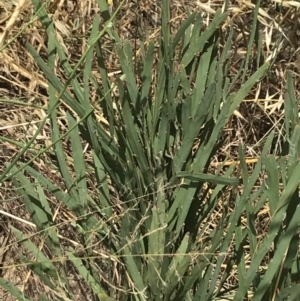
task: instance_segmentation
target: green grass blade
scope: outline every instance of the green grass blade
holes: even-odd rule
[[[53,28],[47,26],[52,23],[47,15],[46,10],[40,10],[40,16],[42,23],[45,22],[44,26],[49,29],[48,35],[50,40],[55,42],[56,49],[59,55],[63,65],[64,69],[67,74],[68,78],[65,84],[66,85],[62,85],[55,75],[53,71],[49,68],[46,65],[38,54],[28,42],[25,42],[25,46],[30,53],[35,57],[35,60],[42,70],[50,82],[59,92],[58,100],[65,94],[65,90],[71,82],[72,86],[79,99],[83,99],[83,94],[78,82],[75,78],[75,74],[90,51],[93,47],[104,34],[109,30],[112,25],[111,21],[113,20],[123,4],[124,0],[120,4],[120,5],[116,10],[110,20],[106,22],[104,28],[100,31],[96,37],[94,37],[89,46],[83,55],[72,70],[65,55],[60,45],[57,41],[54,32]],[[66,102],[80,117],[85,114],[78,102],[68,98]],[[41,1],[36,0],[34,4],[38,10],[41,6]]]
[[[242,78],[243,83],[244,82],[248,69],[249,62],[250,56],[253,50],[253,44],[255,37],[257,34],[258,17],[258,13],[260,8],[260,5],[261,1],[259,0],[255,2],[255,6],[253,20],[251,31],[248,43],[247,44],[247,50],[246,57],[244,63],[244,70]]]
[[[298,301],[300,293],[300,285],[298,284],[294,284],[294,285],[287,287],[279,292],[278,297],[277,295],[275,301],[282,301],[286,300],[291,301]]]
[[[4,287],[7,291],[11,293],[11,295],[15,297],[17,300],[28,301],[34,301],[22,293],[17,287],[16,288],[13,284],[7,280],[3,278],[0,278],[0,286]]]
[[[269,63],[266,63],[260,67],[243,85],[241,89],[237,92],[233,98],[231,106],[229,112],[228,116],[231,116],[240,104],[245,98],[250,91],[254,84],[260,80],[266,73],[269,67]]]
[[[208,182],[214,184],[228,185],[232,185],[237,186],[241,184],[241,180],[239,179],[232,179],[219,176],[212,175],[203,173],[198,173],[188,172],[182,171],[184,172],[179,172],[175,175],[178,177],[186,178],[193,181],[202,182]]]
[[[141,75],[142,83],[140,99],[138,104],[137,105],[139,109],[138,110],[138,111],[142,111],[145,115],[149,107],[148,106],[149,98],[151,85],[152,83],[152,71],[153,66],[154,54],[155,47],[154,43],[150,41],[149,45],[148,46],[147,53],[145,56],[143,66],[143,70]],[[153,138],[153,135],[149,136]]]
[[[160,215],[164,213],[157,208],[152,208],[152,219],[148,243],[149,247],[148,252],[149,256],[148,263],[148,281],[152,291],[154,292],[156,291],[159,297],[158,292],[161,286],[160,282],[161,282],[160,278],[161,270],[161,264],[163,260],[164,249],[165,243],[165,231],[166,225],[161,225],[160,219]]]
[[[22,198],[25,204],[26,208],[38,230],[43,230],[52,225],[52,214],[49,205],[40,189],[39,184],[37,187],[40,192],[40,197],[36,192],[34,187],[25,175],[21,173],[17,173],[16,178],[19,182],[19,186],[15,181],[15,185],[19,187],[18,191]],[[14,172],[17,168],[13,168]],[[23,189],[20,188],[23,187]]]
[[[176,33],[172,41],[173,47],[173,49],[175,49],[177,45],[184,37],[188,28],[190,28],[192,23],[193,23],[196,18],[197,17],[198,17],[196,13],[195,12],[191,14],[190,14],[187,19],[184,20],[179,29]]]
[[[161,112],[161,108],[163,104],[164,100],[165,93],[166,79],[167,78],[166,71],[164,63],[164,58],[162,53],[160,53],[160,57],[158,63],[158,67],[157,88],[155,89],[154,96],[155,101],[153,104],[151,108],[151,112],[153,125],[153,128],[157,128]]]
[[[166,296],[170,296],[188,267],[192,259],[190,254],[188,254],[189,242],[190,237],[187,233],[182,240],[180,245],[173,257],[173,258],[169,266],[168,272],[167,272],[165,280],[166,280],[166,285],[164,289]]]
[[[21,255],[21,259],[24,264],[36,274],[43,283],[51,289],[54,290],[56,290],[56,286],[52,283],[48,276],[40,267],[40,266],[32,262],[25,257]]]
[[[57,198],[59,201],[63,203],[74,212],[78,209],[78,205],[75,200],[71,198],[68,194],[62,191],[55,185],[37,171],[32,168],[26,165],[25,169],[29,174],[36,178],[40,185],[41,185]],[[26,164],[22,164],[21,167],[24,168],[22,167]]]
[[[206,43],[203,50],[203,53],[200,58],[195,82],[194,91],[192,98],[192,112],[191,116],[195,118],[199,112],[199,107],[205,106],[207,100],[210,105],[212,101],[206,99],[205,94],[209,91],[211,87],[214,87],[214,94],[216,89],[215,80],[216,74],[217,52],[217,47],[219,43],[217,36],[217,32],[214,32],[210,38]],[[203,110],[207,113],[204,107]],[[199,24],[200,29],[201,28],[201,24]],[[216,105],[215,101],[213,105]]]
[[[298,160],[300,153],[299,149],[300,143],[300,124],[299,126],[298,124],[294,126],[291,136],[288,142],[289,142],[289,150],[287,166],[287,177],[289,178],[292,174],[298,161]]]
[[[85,113],[83,107],[76,101],[71,96],[66,90],[66,88],[71,81],[72,79],[71,77],[67,80],[65,85],[62,84],[55,74],[47,65],[42,59],[32,46],[27,42],[25,42],[24,45],[25,47],[31,54],[35,59],[35,61],[41,69],[43,73],[48,80],[51,85],[59,92],[59,97],[56,98],[55,107],[57,104],[61,97],[62,98],[68,106],[72,108],[80,117],[84,116]],[[73,73],[72,76],[74,76]]]
[[[295,234],[299,229],[299,222],[300,206],[298,205],[296,210],[290,222],[285,231],[281,236],[277,245],[274,255],[272,259],[268,264],[268,268],[257,289],[253,297],[252,301],[258,301],[262,300],[262,298],[272,280],[276,275],[278,271],[283,259],[284,259],[289,247],[290,243],[292,239]]]
[[[87,188],[86,170],[84,156],[84,151],[80,139],[77,122],[70,114],[67,114],[67,117],[70,128],[74,128],[70,133],[70,140],[72,148],[74,163],[74,168],[76,175],[76,179],[74,184],[77,188],[78,197],[81,201],[82,210],[82,214],[85,214],[87,211],[87,199],[86,197],[88,189]]]
[[[260,158],[255,167],[249,179],[246,183],[248,184],[244,186],[244,191],[241,197],[237,197],[235,204],[238,204],[229,219],[228,223],[230,227],[226,232],[227,234],[225,239],[220,250],[220,254],[224,254],[223,256],[219,256],[218,261],[216,268],[216,272],[214,275],[214,281],[217,281],[217,277],[219,277],[218,273],[217,273],[220,268],[222,263],[223,263],[224,257],[231,242],[232,236],[236,229],[236,225],[238,225],[242,213],[245,208],[246,203],[249,201],[249,195],[251,195],[251,192],[259,177],[261,170],[262,159]],[[262,158],[268,153],[273,139],[273,135],[270,135],[267,140],[264,146],[262,153]],[[238,267],[239,270],[242,271],[244,270],[243,265],[243,261],[240,261],[241,267]],[[244,283],[244,276],[240,282],[241,287]],[[214,285],[210,290],[211,297],[214,289]],[[255,273],[253,277],[255,277]]]
[[[126,85],[130,97],[130,101],[134,108],[136,113],[138,110],[137,106],[139,99],[139,95],[135,77],[134,68],[132,61],[133,54],[129,50],[130,48],[128,40],[125,45],[125,48],[122,44],[117,46],[119,57],[120,57],[121,65],[123,72],[126,76]]]
[[[196,55],[198,53],[202,51],[205,46],[206,43],[215,32],[218,27],[226,17],[228,13],[222,13],[221,10],[218,10],[215,15],[213,19],[210,23],[206,30],[199,36],[199,30],[197,33],[197,28],[192,32],[191,41],[191,45],[182,58],[181,64],[184,66],[188,66],[188,65]]]
[[[279,186],[279,177],[276,160],[274,156],[269,156],[264,159],[264,163],[266,168],[266,171],[268,176],[266,180],[266,185],[269,197],[269,200],[270,212],[272,216],[275,212],[275,211],[278,206],[280,197],[279,192],[280,191]]]
[[[54,109],[57,104],[57,99],[55,93],[55,87],[49,81],[49,111],[52,111],[50,116],[51,124],[52,138],[53,144],[58,162],[59,168],[64,180],[66,186],[71,196],[76,202],[79,207],[80,200],[76,191],[75,190],[74,182],[69,171],[68,172],[68,167],[63,148],[63,144],[61,140],[59,127],[57,121],[57,113]],[[54,48],[53,41],[49,41],[49,67],[52,71],[54,68]],[[80,210],[78,206],[78,212]],[[57,143],[53,142],[57,141]]]
[[[256,272],[263,259],[265,255],[268,251],[276,236],[280,228],[288,205],[291,200],[291,197],[297,188],[300,177],[299,171],[300,163],[298,163],[296,171],[294,175],[287,184],[287,186],[284,191],[280,199],[279,205],[278,205],[276,210],[272,217],[272,219],[268,234],[261,245],[259,249],[257,249],[252,260],[251,265],[248,270],[244,278],[243,283],[242,281],[234,299],[234,301],[241,300],[246,293],[249,286],[256,275]],[[272,269],[272,273],[274,273],[274,269]],[[290,233],[287,234],[290,236]],[[273,264],[279,264],[278,263]]]
[[[36,259],[37,261],[31,263],[38,265],[41,271],[52,277],[56,280],[58,280],[58,276],[57,271],[53,264],[52,263],[41,251],[21,232],[12,226],[11,227],[11,228],[13,232],[16,236],[22,243],[32,254]]]
[[[98,66],[101,77],[101,83],[103,91],[101,91],[101,89],[100,85],[95,77],[93,77],[93,83],[97,91],[98,96],[99,95],[100,99],[103,99],[101,105],[103,112],[104,115],[107,119],[109,123],[110,133],[113,138],[115,136],[115,132],[114,127],[115,121],[113,105],[113,101],[111,93],[112,87],[111,83],[110,83],[108,74],[106,68],[105,64],[105,60],[102,48],[101,47],[101,43],[100,39],[96,45],[96,53]]]
[[[126,266],[126,268],[135,286],[138,291],[140,301],[141,300],[146,300],[146,298],[143,298],[146,287],[139,269],[132,255],[132,251],[130,247],[131,246],[125,246],[123,249],[124,262]]]
[[[205,97],[203,99],[203,105],[199,105],[195,116],[190,116],[190,120],[189,125],[185,130],[186,134],[182,141],[182,145],[175,155],[173,161],[174,167],[176,171],[180,171],[187,158],[190,153],[195,140],[201,128],[206,120],[208,110],[211,106],[213,97],[215,94],[215,85],[211,85],[206,91]]]
[[[115,299],[109,297],[99,283],[95,280],[91,274],[86,268],[80,258],[76,257],[72,252],[67,252],[67,255],[78,271],[81,276],[92,290],[98,297],[100,300],[111,301],[115,301]]]
[[[77,204],[77,212],[79,216],[80,214],[80,200],[76,190],[76,187],[74,186],[75,182],[72,178],[72,177],[68,169],[68,166],[63,147],[63,142],[62,144],[61,138],[59,134],[60,133],[55,112],[54,111],[51,115],[51,123],[52,137],[53,145],[56,140],[57,142],[54,146],[55,151],[57,160],[58,160],[58,164],[60,172],[64,180],[64,182],[68,190],[68,192],[73,199]],[[53,99],[51,95],[50,96],[50,100],[51,98]]]
[[[161,25],[161,48],[163,52],[164,59],[163,62],[164,62],[166,66],[166,70],[170,71],[171,69],[172,63],[172,59],[173,51],[171,43],[170,24],[170,4],[168,0],[162,0],[162,4]]]
[[[48,298],[43,295],[39,295],[39,300],[42,301],[50,301]]]
[[[86,55],[86,57],[83,75],[83,81],[84,85],[83,94],[83,100],[82,98],[83,105],[88,112],[91,108],[90,101],[90,91],[89,80],[91,79],[92,71],[92,66],[94,55],[94,48],[98,43],[94,44],[93,41],[98,38],[97,37],[98,32],[100,23],[100,17],[96,16],[93,21],[92,29],[90,35],[88,42],[88,46],[87,47],[89,50]]]
[[[246,262],[244,254],[244,248],[246,237],[246,233],[242,229],[241,219],[239,222],[236,226],[235,235],[236,240],[235,243],[236,261],[238,262],[237,269],[238,277],[239,279],[243,279],[243,277],[246,271]]]
[[[292,76],[289,71],[287,74],[287,91],[285,94],[284,100],[285,110],[285,117],[284,122],[285,120],[285,128],[287,136],[288,140],[290,136],[290,128],[293,128],[297,124],[299,119],[298,115],[297,102],[295,95],[295,92],[293,84],[293,80]]]
[[[99,192],[100,194],[99,199],[101,203],[101,209],[105,215],[109,218],[112,216],[112,212],[111,199],[108,185],[107,180],[107,175],[103,166],[101,162],[94,152],[93,151],[94,168],[98,185]]]
[[[142,143],[143,139],[142,138],[142,133],[137,129],[137,125],[134,124],[132,113],[129,104],[125,98],[123,101],[122,114],[124,125],[125,125],[128,142],[130,146],[130,150],[135,157],[144,179],[146,186],[150,185],[153,181],[153,180],[149,172],[149,166],[145,154]]]
[[[271,216],[273,216],[280,210],[284,207],[287,207],[288,203],[289,204],[291,196],[293,195],[298,186],[299,181],[300,177],[300,169],[299,171],[300,166],[300,162],[298,162],[289,180],[286,185],[284,190],[281,196],[277,207],[274,214]]]

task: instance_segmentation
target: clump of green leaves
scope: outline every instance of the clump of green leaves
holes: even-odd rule
[[[121,41],[113,28],[112,19],[106,19],[107,5],[99,0],[99,6],[107,23],[103,31],[99,33],[100,18],[95,17],[86,53],[73,69],[56,37],[51,21],[39,1],[33,1],[40,17],[47,29],[49,54],[47,65],[28,42],[24,43],[49,81],[49,117],[51,121],[52,140],[59,171],[67,189],[63,191],[27,164],[8,165],[2,180],[10,173],[37,228],[44,236],[47,246],[62,262],[55,264],[16,228],[12,230],[36,259],[34,263],[25,258],[20,258],[61,301],[73,297],[65,262],[71,262],[84,282],[99,300],[217,300],[225,296],[233,300],[241,300],[251,292],[253,300],[286,300],[288,292],[300,290],[294,278],[297,271],[297,257],[299,196],[297,192],[299,179],[298,145],[299,129],[297,123],[296,104],[290,78],[289,95],[286,111],[286,128],[291,146],[289,157],[276,160],[274,156],[268,156],[273,136],[268,138],[260,158],[251,175],[248,172],[242,146],[240,152],[242,179],[232,177],[234,167],[228,168],[223,175],[207,173],[211,158],[224,143],[222,134],[228,120],[256,82],[263,77],[270,65],[262,65],[237,92],[233,88],[239,74],[230,81],[228,74],[232,32],[229,30],[225,45],[221,48],[218,28],[228,14],[219,10],[207,28],[203,30],[203,20],[198,13],[191,13],[174,36],[170,34],[169,1],[163,0],[161,39],[155,64],[156,49],[152,40],[145,46],[141,43],[142,59],[138,73],[132,60],[134,53],[129,41]],[[62,250],[51,210],[45,195],[46,191],[67,207],[77,218],[74,224],[86,250],[84,258],[74,249]],[[106,31],[113,37],[122,68],[122,75],[113,83],[109,81],[101,46],[101,39]],[[263,241],[259,241],[256,234],[255,221],[260,210],[268,202],[271,214],[269,231]],[[97,120],[90,99],[90,82],[98,92],[102,110],[109,123],[108,133]],[[61,134],[57,120],[57,108],[60,99],[73,110],[67,113],[69,132]],[[94,250],[95,240],[105,246],[106,275],[100,277]],[[62,142],[66,135],[70,138],[75,175],[71,175]],[[63,69],[68,79],[64,86],[53,72],[55,55],[59,57]],[[271,245],[275,249],[273,259],[264,273],[258,270]],[[0,283],[17,298],[27,300],[15,286],[0,278]],[[210,225],[222,200],[226,201],[217,227],[211,230]],[[264,165],[269,179],[257,190],[252,191]],[[237,286],[225,290],[224,285],[234,268],[238,278]],[[82,141],[90,143],[92,163],[88,165],[84,160]],[[93,172],[98,189],[96,196],[88,188],[88,170]],[[95,52],[102,81],[97,81],[91,72]],[[249,241],[251,262],[247,267],[243,243]],[[121,213],[116,217],[115,196],[120,196]],[[243,193],[224,193],[243,183]],[[79,68],[83,74],[83,86],[74,75]],[[116,265],[120,280],[116,286],[113,271]],[[247,217],[248,227],[242,228],[241,216]],[[113,96],[111,90],[116,87],[119,93],[118,97]],[[73,89],[74,98],[66,90],[68,85]],[[32,184],[24,172],[37,180]],[[280,180],[285,188],[281,195],[279,186]],[[29,149],[32,139],[23,151]],[[233,253],[231,246],[233,240],[235,244]],[[39,300],[48,300],[44,295]],[[158,72],[153,76],[154,68]]]

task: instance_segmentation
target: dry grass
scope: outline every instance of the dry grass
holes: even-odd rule
[[[280,140],[286,82],[286,73],[289,69],[295,79],[295,89],[299,90],[298,74],[300,69],[300,56],[298,52],[298,13],[296,1],[271,1],[263,1],[259,14],[259,31],[263,39],[262,49],[254,49],[247,77],[268,57],[274,54],[274,49],[279,47],[279,52],[269,76],[255,87],[230,121],[225,131],[228,139],[226,145],[215,159],[212,166],[218,166],[222,158],[229,157],[234,161],[238,159],[237,152],[238,143],[242,141],[248,147],[246,155],[249,159],[249,170],[259,155],[264,141],[270,131],[275,130]],[[47,82],[34,60],[20,45],[14,37],[19,36],[28,40],[46,61],[47,55],[45,31],[38,20],[33,17],[34,13],[31,2],[23,0],[18,1],[0,0],[0,76],[0,135],[7,138],[7,142],[1,141],[0,152],[1,171],[5,163],[11,160],[36,131],[38,124],[45,116],[48,102],[47,91]],[[9,267],[0,271],[0,276],[11,281],[24,292],[37,301],[37,292],[42,293],[44,289],[36,278],[25,267],[16,265],[21,252],[25,252],[14,237],[9,231],[9,223],[34,237],[37,244],[43,247],[43,240],[35,232],[35,228],[28,222],[29,218],[23,205],[19,201],[11,183],[7,182],[2,184],[0,191],[0,264]],[[55,23],[58,35],[71,63],[75,64],[83,53],[86,46],[93,17],[98,11],[97,0],[79,0],[75,1],[48,1],[46,5],[48,11]],[[159,19],[160,9],[158,3],[144,0],[127,1],[118,17],[116,23],[120,36],[129,39],[135,48],[136,56],[139,57],[138,40],[140,33],[136,28],[141,27],[147,39],[159,39]],[[252,29],[253,6],[250,1],[231,0],[229,9],[230,13],[227,21],[221,30],[225,30],[229,25],[234,27],[234,40],[232,52],[230,76],[234,77],[245,57],[248,37]],[[222,6],[223,1],[190,1],[172,0],[172,27],[174,32],[186,17],[186,9],[200,12],[207,25],[217,9]],[[57,212],[57,223],[61,224],[60,233],[66,240],[66,245],[81,247],[78,238],[68,222],[74,217],[52,199],[53,212]],[[49,153],[32,163],[35,167],[60,187],[61,182]],[[103,45],[108,70],[113,78],[114,73],[120,71],[120,66],[108,37]],[[81,287],[75,273],[71,270],[69,276],[74,277],[74,290],[78,300],[90,300],[85,287]],[[48,146],[50,142],[49,129],[46,125],[35,143],[35,147],[39,148]],[[0,289],[0,300],[14,300]],[[268,209],[261,214],[261,221],[267,225]],[[64,126],[65,109],[61,108],[60,117]],[[57,68],[57,75],[62,81],[66,80]],[[107,125],[99,110],[98,115],[100,121]],[[26,161],[32,156],[28,152],[22,160]],[[112,10],[118,5],[120,1],[113,1]],[[265,227],[261,224],[261,236]],[[45,294],[53,297],[53,291]],[[91,100],[96,96],[92,92]],[[256,56],[261,52],[261,58]]]

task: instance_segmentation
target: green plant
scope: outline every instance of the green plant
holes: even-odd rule
[[[84,282],[99,300],[217,300],[223,298],[242,300],[246,294],[253,294],[252,300],[275,300],[276,291],[280,290],[276,300],[285,300],[287,289],[299,290],[289,271],[299,271],[294,259],[298,252],[295,247],[298,242],[297,233],[298,196],[297,189],[299,178],[298,146],[299,128],[297,124],[296,102],[289,77],[289,96],[286,111],[286,129],[291,146],[288,159],[282,158],[277,161],[273,155],[268,156],[273,137],[268,138],[259,160],[250,176],[245,162],[243,147],[239,147],[242,179],[233,177],[234,165],[223,172],[221,168],[214,174],[209,173],[210,161],[224,142],[222,134],[228,120],[256,82],[262,78],[269,67],[268,63],[263,65],[235,92],[234,85],[243,68],[233,80],[228,79],[228,72],[232,31],[228,31],[225,45],[220,49],[219,27],[228,14],[219,10],[207,28],[202,30],[202,18],[196,13],[190,14],[175,35],[170,35],[169,20],[169,1],[163,0],[161,36],[157,63],[154,63],[155,43],[141,44],[142,58],[138,71],[132,60],[134,54],[129,42],[121,40],[113,28],[112,19],[106,19],[106,2],[99,0],[99,6],[107,23],[102,32],[98,33],[101,18],[95,18],[86,53],[73,69],[70,65],[63,50],[55,36],[53,26],[39,0],[34,2],[41,20],[48,30],[48,65],[27,41],[24,47],[31,53],[49,81],[49,101],[48,116],[51,122],[52,146],[36,154],[35,159],[53,147],[57,162],[57,168],[64,182],[66,193],[28,164],[19,162],[20,155],[31,148],[35,136],[6,170],[0,180],[12,178],[36,226],[54,257],[49,258],[19,230],[13,228],[14,233],[34,257],[36,261],[20,258],[61,301],[73,298],[69,280],[66,261],[71,262]],[[63,250],[56,230],[61,226],[55,223],[46,195],[52,195],[76,216],[73,224],[84,248],[80,253],[74,248]],[[113,84],[109,81],[101,47],[101,38],[107,32],[113,37],[122,68],[122,75]],[[264,241],[258,241],[254,222],[266,201],[270,205],[271,223]],[[100,106],[109,124],[108,133],[95,118],[96,107],[90,103],[90,82],[98,93]],[[68,131],[60,134],[56,110],[61,100],[72,109],[67,113]],[[223,287],[234,267],[233,262],[237,265],[238,285],[226,291]],[[64,85],[54,74],[54,62],[56,54],[68,80]],[[1,277],[0,284],[21,300],[31,300]],[[266,272],[258,271],[269,249],[273,244],[274,256]],[[264,165],[269,179],[255,192],[253,188],[259,178]],[[88,165],[83,156],[82,141],[89,142],[92,161]],[[94,52],[96,53],[101,82],[96,79],[91,72]],[[249,242],[251,262],[247,267],[243,245],[246,238]],[[98,192],[89,190],[88,172],[92,172]],[[63,141],[68,136],[71,148],[71,160],[66,156]],[[103,258],[105,275],[100,274],[98,257]],[[82,86],[74,75],[79,69],[82,73]],[[233,188],[242,184],[244,189],[241,195]],[[240,219],[247,217],[248,227],[244,228]],[[280,196],[279,182],[281,176],[284,188]],[[113,272],[116,268],[120,280],[115,280]],[[112,89],[117,89],[119,97],[112,96]],[[72,87],[73,97],[66,91],[68,86]],[[211,222],[217,218],[217,226],[211,228]],[[103,247],[95,253],[100,241]],[[50,300],[45,296],[40,296],[40,300]],[[221,217],[215,217],[218,211],[222,212]],[[153,80],[154,67],[157,71]],[[74,173],[69,170],[73,165]]]

